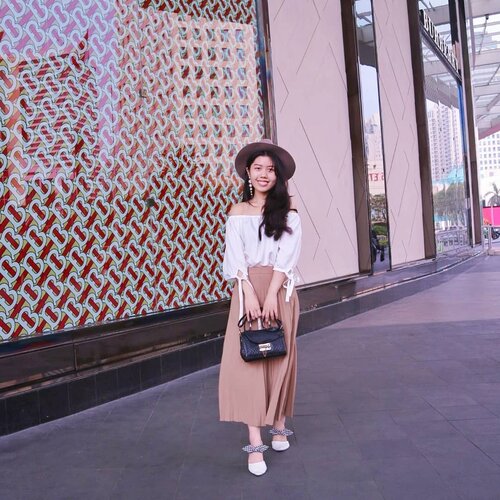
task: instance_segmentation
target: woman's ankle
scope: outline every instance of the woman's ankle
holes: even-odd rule
[[[284,417],[282,420],[276,421],[273,427],[270,431],[272,435],[272,441],[288,441],[288,436],[294,433],[290,429],[286,429]]]
[[[281,430],[285,429],[286,417],[284,417],[280,419],[275,421],[273,424],[273,428],[277,430]]]
[[[263,444],[262,438],[261,435],[261,429],[258,427],[252,426],[248,426],[249,434],[249,441],[250,445],[254,446],[258,446]]]

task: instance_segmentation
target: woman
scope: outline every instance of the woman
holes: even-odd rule
[[[295,172],[295,162],[289,153],[269,140],[264,140],[247,145],[238,154],[235,161],[236,171],[245,182],[242,202],[235,205],[230,210],[226,228],[226,245],[223,269],[225,278],[237,280],[233,292],[221,363],[219,386],[220,421],[235,421],[247,424],[250,444],[242,449],[248,453],[248,470],[259,477],[268,470],[262,455],[268,446],[263,445],[260,427],[272,424],[272,448],[279,452],[289,448],[287,437],[293,433],[285,428],[285,417],[293,414],[296,378],[296,335],[299,312],[299,304],[294,286],[295,278],[293,273],[300,251],[301,231],[300,218],[292,205],[286,182]],[[241,359],[238,322],[244,313],[250,321],[261,320],[265,327],[278,318],[284,327],[287,352],[285,356],[250,362]]]

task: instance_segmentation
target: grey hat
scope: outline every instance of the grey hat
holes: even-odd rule
[[[286,150],[275,144],[269,139],[265,138],[257,142],[251,143],[245,146],[240,150],[235,159],[235,169],[239,176],[244,179],[247,166],[248,159],[252,156],[257,153],[266,151],[274,153],[279,159],[283,167],[283,174],[286,180],[292,177],[296,168],[294,159]]]

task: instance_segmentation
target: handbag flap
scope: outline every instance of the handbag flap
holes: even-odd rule
[[[283,331],[278,327],[265,330],[248,330],[241,333],[241,337],[242,336],[250,342],[256,344],[260,344],[265,343],[272,342],[278,339],[283,336]]]

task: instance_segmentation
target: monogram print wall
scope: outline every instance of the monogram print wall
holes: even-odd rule
[[[221,274],[223,230],[228,206],[237,200],[240,185],[230,166],[239,147],[263,136],[263,107],[258,64],[256,59],[257,17],[254,1],[218,1],[56,0],[3,0],[0,4],[0,338],[4,340],[224,299],[229,295]]]

